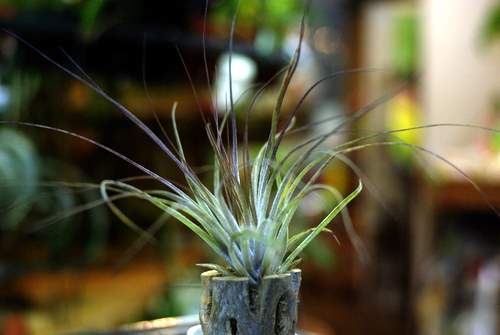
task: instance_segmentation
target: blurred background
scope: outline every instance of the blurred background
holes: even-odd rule
[[[300,310],[300,328],[315,334],[459,334],[500,335],[500,224],[494,208],[500,206],[500,135],[490,131],[444,125],[432,128],[388,134],[373,140],[409,143],[405,145],[375,146],[351,153],[342,161],[332,163],[321,178],[346,194],[362,177],[366,189],[350,208],[354,227],[371,257],[360,259],[340,219],[332,227],[338,240],[326,235],[319,238],[306,252],[302,266],[304,277]],[[0,331],[4,335],[64,334],[114,329],[122,325],[159,318],[196,315],[198,306],[200,269],[193,264],[212,261],[211,254],[196,237],[175,221],[157,224],[157,243],[146,243],[100,204],[100,194],[90,185],[105,180],[137,176],[137,170],[91,144],[44,130],[2,125],[0,129]],[[460,123],[500,128],[500,2],[493,0],[430,0],[410,1],[312,0],[301,60],[286,101],[288,111],[315,81],[338,70],[364,68],[372,70],[324,81],[309,97],[297,120],[299,126],[314,124],[284,143],[285,149],[317,133],[324,132],[349,119],[354,112],[404,85],[399,94],[355,123],[348,123],[326,146],[382,131],[433,124]],[[177,120],[189,160],[203,176],[211,157],[200,113],[211,114],[211,94],[222,111],[228,82],[228,37],[236,0],[209,0],[206,24],[204,0],[164,1],[94,0],[0,0],[0,27],[10,30],[72,70],[81,66],[101,87],[158,132],[153,110],[171,135],[169,123],[172,104],[178,102]],[[183,181],[175,166],[146,137],[107,102],[6,32],[0,32],[0,119],[40,123],[73,131],[104,143],[174,181]],[[305,5],[302,0],[247,0],[241,2],[234,44],[234,89],[245,105],[254,91],[287,64],[298,41],[299,23]],[[279,81],[275,81],[262,95],[249,122],[251,146],[257,148],[265,140]],[[141,201],[120,201],[119,206],[144,229],[155,223],[161,213]],[[332,204],[307,198],[294,222],[302,228],[316,223]],[[207,85],[203,58],[205,53],[212,85]],[[196,102],[183,61],[198,92]]]

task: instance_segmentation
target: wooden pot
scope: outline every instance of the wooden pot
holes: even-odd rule
[[[215,271],[208,271],[201,274],[202,288],[200,315],[201,326],[204,335],[294,335],[297,321],[297,314],[298,296],[301,278],[301,270],[296,269],[284,274],[267,276],[263,278],[258,286],[252,285],[248,278],[234,277],[224,277]]]

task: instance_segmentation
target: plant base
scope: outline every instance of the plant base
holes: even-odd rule
[[[200,321],[204,335],[294,335],[297,318],[298,292],[300,287],[301,271],[297,269],[284,274],[264,277],[259,286],[253,286],[247,278],[233,277],[222,277],[217,271],[208,271],[201,274],[202,284],[202,297],[200,313]]]

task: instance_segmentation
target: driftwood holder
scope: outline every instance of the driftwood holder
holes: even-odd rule
[[[301,275],[301,270],[293,270],[285,274],[268,276],[264,277],[259,286],[253,286],[247,278],[231,277],[222,277],[217,271],[208,271],[201,274],[202,292],[200,315],[201,326],[204,335],[294,335],[297,321],[298,292],[300,287]]]

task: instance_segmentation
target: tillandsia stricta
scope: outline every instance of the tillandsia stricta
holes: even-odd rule
[[[236,15],[233,19],[229,41],[229,91],[227,112],[221,116],[213,106],[213,115],[208,118],[202,113],[206,134],[213,152],[213,181],[211,185],[202,181],[188,162],[177,127],[176,114],[177,102],[172,106],[171,119],[174,138],[170,140],[162,127],[165,141],[134,114],[103,90],[69,55],[65,55],[75,69],[71,70],[52,59],[14,33],[9,33],[31,48],[48,61],[69,75],[87,86],[105,99],[149,137],[177,167],[184,175],[186,186],[180,186],[110,147],[78,134],[66,130],[45,125],[26,122],[0,121],[5,125],[29,126],[57,132],[89,142],[132,165],[146,175],[162,184],[164,189],[145,190],[138,188],[126,180],[106,180],[98,185],[103,199],[50,218],[46,222],[80,212],[104,203],[126,224],[147,238],[154,234],[156,225],[145,231],[133,222],[115,203],[118,199],[137,198],[149,202],[160,209],[165,215],[175,218],[201,238],[221,260],[221,264],[200,264],[205,267],[219,271],[223,274],[248,277],[253,283],[258,283],[263,276],[287,272],[299,262],[301,253],[321,232],[328,231],[328,226],[362,190],[362,182],[350,193],[343,198],[333,186],[317,183],[321,173],[334,159],[349,162],[343,154],[375,146],[398,145],[406,146],[415,151],[426,153],[449,164],[463,175],[484,196],[478,185],[464,172],[444,158],[422,147],[397,140],[379,140],[384,136],[431,127],[463,126],[498,132],[494,129],[479,126],[447,123],[427,125],[404,129],[391,130],[362,137],[328,148],[324,146],[326,140],[393,97],[405,88],[406,84],[401,85],[365,106],[329,131],[307,139],[295,146],[283,156],[277,154],[284,138],[288,135],[306,129],[302,127],[295,128],[295,117],[312,91],[323,82],[346,74],[373,71],[368,69],[356,69],[341,71],[326,75],[311,86],[304,94],[293,109],[285,115],[283,111],[283,103],[300,58],[305,28],[306,10],[300,24],[300,38],[294,54],[286,68],[278,74],[284,76],[272,110],[270,132],[255,158],[251,158],[248,140],[249,117],[257,101],[274,77],[256,91],[245,113],[243,124],[237,122],[236,109],[231,77],[232,68],[231,61]],[[339,200],[316,227],[291,235],[290,230],[294,216],[302,200],[308,195],[315,192],[329,192]],[[208,86],[210,79],[207,62],[204,29],[203,38],[203,56]],[[485,199],[493,210],[498,214],[498,210]],[[189,73],[187,66],[183,63],[188,77]],[[194,96],[198,93],[192,84]],[[76,185],[88,187],[93,185]]]

